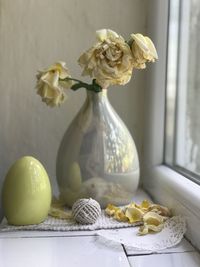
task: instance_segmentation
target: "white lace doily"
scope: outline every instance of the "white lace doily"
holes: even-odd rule
[[[182,239],[186,231],[186,224],[185,219],[181,216],[174,216],[165,222],[164,228],[161,232],[157,233],[150,234],[143,236],[138,236],[138,227],[118,229],[112,230],[101,230],[97,231],[97,234],[102,237],[106,240],[117,242],[123,244],[136,250],[143,250],[156,251],[168,248],[177,245]]]

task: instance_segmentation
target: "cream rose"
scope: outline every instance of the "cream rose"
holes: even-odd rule
[[[133,64],[133,59],[130,47],[123,38],[113,31],[104,29],[96,32],[97,38],[97,43],[91,48],[87,51],[81,55],[78,61],[83,70],[82,74],[83,76],[88,75],[93,78],[95,78],[97,83],[103,88],[106,88],[111,85],[117,85],[115,84],[123,85],[129,82],[132,74]]]
[[[37,75],[37,85],[36,83],[37,93],[42,97],[42,101],[44,102],[51,107],[60,105],[65,99],[66,95],[64,90],[71,87],[72,85],[72,81],[70,80],[61,81],[61,79],[64,79],[68,77],[72,77],[70,76],[65,62],[58,62],[43,71],[39,71]]]
[[[148,39],[148,37],[138,33],[139,34],[131,34],[132,42],[131,48],[133,57],[133,67],[138,69],[142,69],[146,68],[146,62],[155,62],[156,58],[157,60],[158,58],[157,52],[153,43],[149,37]]]

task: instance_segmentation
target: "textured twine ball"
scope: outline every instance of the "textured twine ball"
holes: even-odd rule
[[[72,213],[73,217],[78,223],[83,224],[91,224],[95,223],[97,219],[100,215],[101,213],[101,209],[99,203],[95,200],[91,198],[89,199],[80,199],[75,202],[72,207]]]

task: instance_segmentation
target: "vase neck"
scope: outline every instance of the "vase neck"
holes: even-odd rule
[[[102,89],[102,91],[97,93],[92,91],[86,90],[87,96],[87,100],[94,102],[108,101],[106,100],[108,100],[107,95],[107,89]]]
[[[103,113],[103,110],[106,110],[110,108],[110,106],[111,106],[107,96],[107,89],[102,89],[102,91],[97,93],[92,91],[86,90],[87,95],[85,103],[83,107],[83,110],[88,109],[88,110],[92,110],[93,113],[98,114],[99,112],[99,114]]]
[[[86,90],[87,96],[87,97],[96,99],[107,96],[107,89],[102,89],[102,91],[101,92],[97,92]]]

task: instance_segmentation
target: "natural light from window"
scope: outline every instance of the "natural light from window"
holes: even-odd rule
[[[170,2],[169,31],[168,59],[167,74],[167,87],[166,94],[167,98],[166,109],[166,126],[165,159],[166,163],[183,172],[187,173],[189,177],[198,178],[200,171],[200,121],[199,117],[200,107],[200,51],[199,53],[200,40],[199,36],[200,30],[200,0],[194,0],[190,1],[186,0],[175,0]]]

